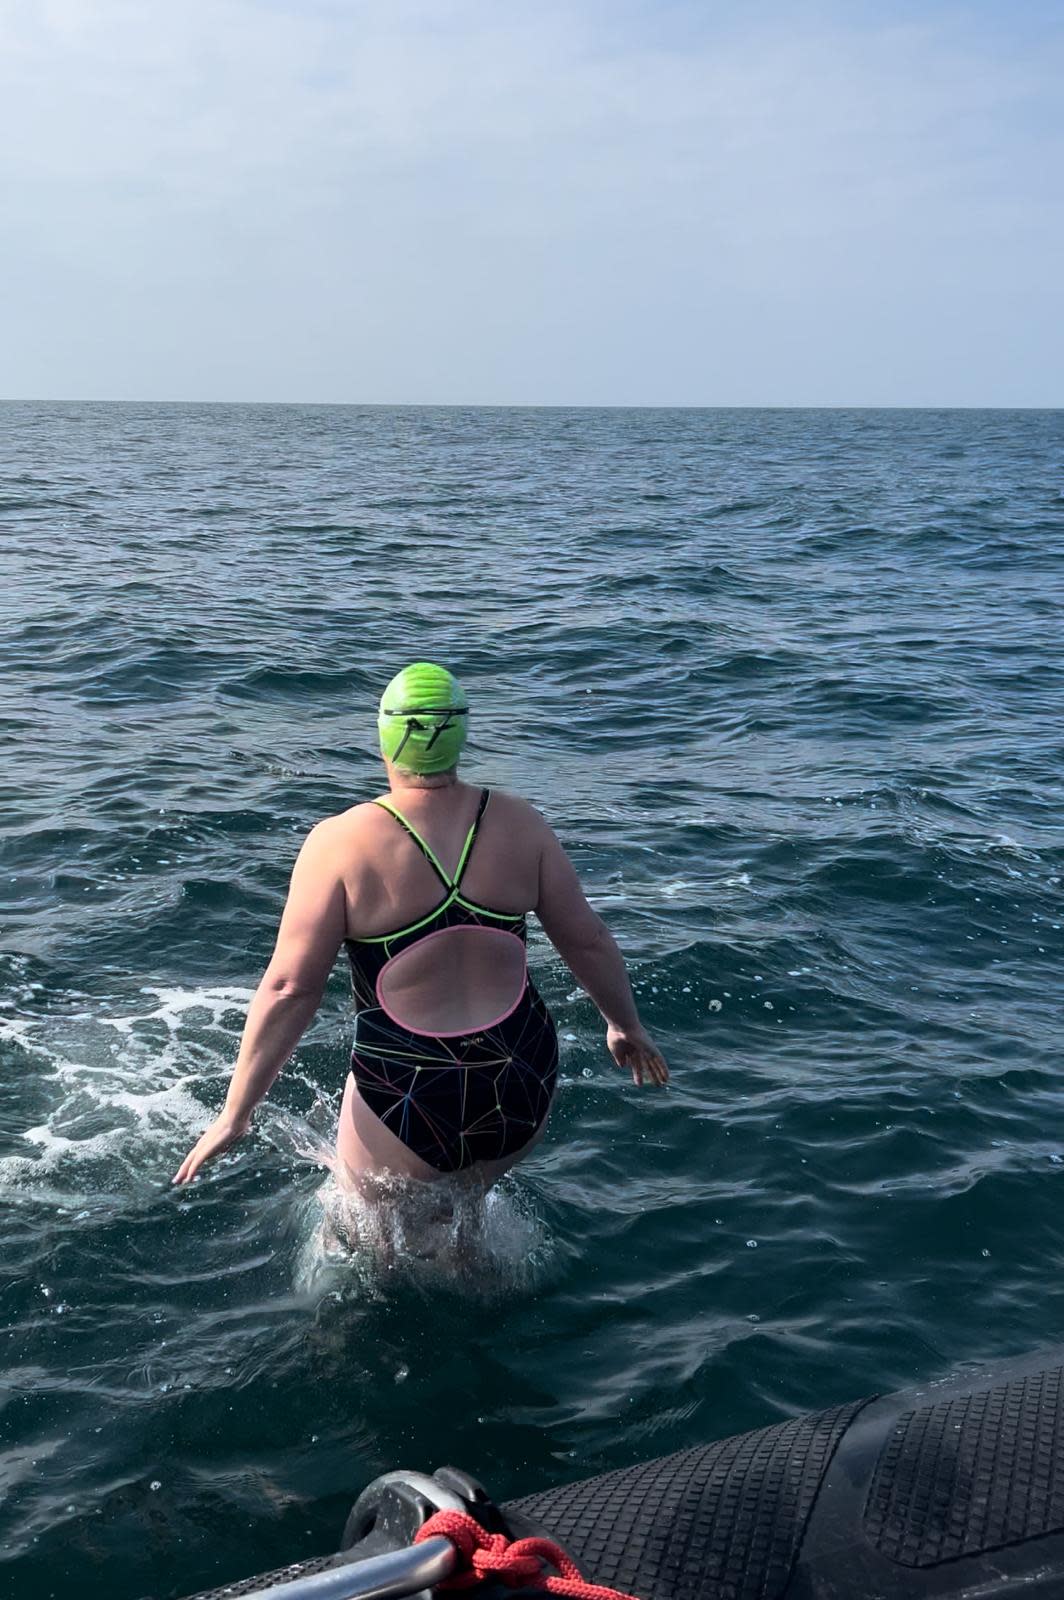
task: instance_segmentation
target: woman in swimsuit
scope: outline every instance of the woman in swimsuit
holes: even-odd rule
[[[667,1066],[641,1024],[617,944],[584,896],[575,871],[548,825],[532,807],[514,796],[464,784],[456,774],[468,718],[468,703],[457,681],[444,668],[419,662],[393,678],[380,702],[379,730],[391,793],[324,821],[311,831],[297,859],[273,957],[251,1004],[224,1110],[185,1158],[173,1181],[182,1184],[247,1132],[254,1112],[317,1010],[338,950],[346,944],[356,1005],[355,1041],[337,1137],[338,1174],[349,1184],[383,1173],[425,1180],[469,1170],[488,1185],[532,1148],[544,1131],[555,1085],[558,1052],[555,1026],[526,969],[526,915],[534,910],[550,940],[604,1017],[612,1057],[638,1084],[667,1082]]]

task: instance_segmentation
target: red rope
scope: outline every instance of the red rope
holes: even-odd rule
[[[434,1514],[416,1534],[415,1543],[441,1535],[451,1541],[459,1555],[461,1564],[458,1572],[438,1587],[445,1589],[463,1589],[491,1579],[512,1588],[533,1586],[575,1600],[636,1600],[621,1591],[587,1582],[569,1556],[552,1540],[534,1537],[511,1541],[503,1534],[492,1534],[483,1529],[472,1516],[462,1512],[441,1511]],[[554,1567],[561,1576],[545,1575],[545,1566]]]

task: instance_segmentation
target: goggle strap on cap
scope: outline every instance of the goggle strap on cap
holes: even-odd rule
[[[396,717],[436,716],[440,715],[457,716],[468,714],[468,708],[444,706],[432,707],[420,707],[400,708],[382,708],[381,714],[385,716]]]
[[[441,733],[450,727],[455,717],[468,714],[468,708],[444,707],[420,707],[400,710],[386,709],[383,714],[387,716],[407,718],[407,725],[400,743],[391,758],[396,764],[412,733],[425,731],[424,724],[417,719],[421,716],[438,716],[444,719],[438,722],[426,747],[426,753],[431,751]]]
[[[416,719],[411,718],[408,723],[405,729],[401,740],[397,748],[392,757],[393,762],[397,762],[411,735],[416,730],[420,730],[422,726]]]

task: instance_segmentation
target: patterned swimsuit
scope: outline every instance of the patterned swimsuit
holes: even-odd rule
[[[385,800],[377,801],[406,830],[441,880],[445,893],[438,907],[413,925],[375,938],[346,940],[356,1007],[356,1026],[351,1072],[362,1100],[410,1150],[440,1172],[454,1172],[480,1161],[509,1157],[529,1142],[546,1117],[554,1090],[558,1057],[557,1036],[552,1018],[525,969],[523,988],[514,1006],[492,1024],[466,1035],[434,1035],[408,1028],[389,1015],[382,1002],[378,981],[391,960],[423,939],[458,927],[499,928],[527,942],[526,920],[476,904],[461,894],[461,882],[490,796],[485,789],[452,880],[407,820]]]

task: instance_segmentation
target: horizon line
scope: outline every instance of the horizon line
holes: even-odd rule
[[[29,396],[0,396],[0,405],[84,405],[204,407],[217,406],[354,409],[570,411],[578,410],[657,411],[945,411],[1054,412],[1064,410],[1064,403],[987,404],[971,402],[900,403],[842,402],[801,403],[768,402],[764,403],[639,402],[431,401],[346,401],[329,400],[140,398]]]

